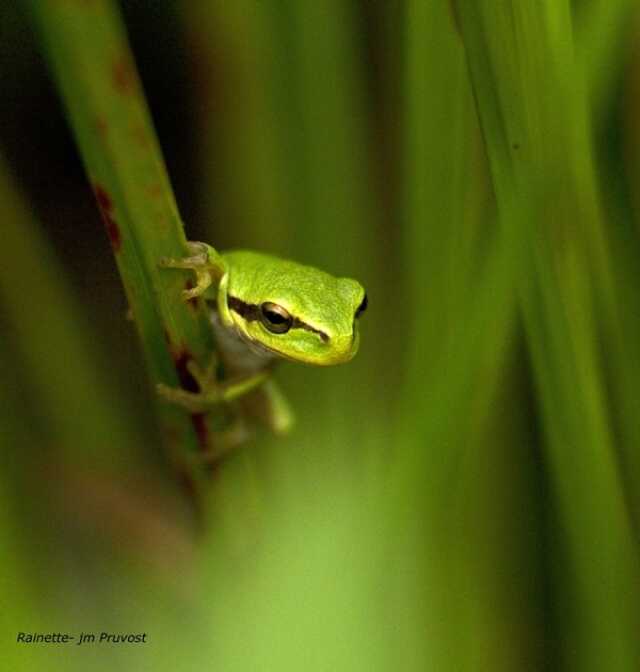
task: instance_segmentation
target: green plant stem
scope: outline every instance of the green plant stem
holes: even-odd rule
[[[592,113],[595,123],[600,122],[606,115],[607,105],[615,94],[615,88],[619,83],[611,73],[619,71],[632,43],[630,38],[634,10],[637,4],[634,0],[592,0],[578,6],[576,19],[577,49],[580,61],[584,64]]]
[[[638,558],[617,459],[614,425],[610,411],[598,344],[603,332],[617,342],[619,306],[616,296],[612,263],[598,200],[589,136],[590,131],[584,70],[575,58],[569,3],[557,0],[531,0],[496,3],[491,0],[457,0],[457,10],[488,155],[505,244],[518,263],[517,288],[534,369],[547,441],[546,455],[560,521],[567,536],[567,566],[564,575],[558,573],[566,648],[571,654],[566,670],[632,670],[638,665]]]
[[[111,242],[126,293],[139,334],[152,381],[172,386],[194,385],[185,368],[191,358],[204,368],[214,346],[205,306],[184,303],[179,296],[187,281],[185,274],[160,269],[159,262],[163,257],[185,256],[185,236],[123,25],[114,3],[109,0],[95,0],[91,2],[59,2],[55,0],[34,0],[31,4],[48,60],[58,86]],[[191,480],[200,478],[196,457],[203,448],[210,448],[213,421],[210,417],[190,416],[176,407],[158,401],[159,418],[169,456],[187,467]]]

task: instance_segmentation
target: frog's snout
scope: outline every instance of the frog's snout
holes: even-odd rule
[[[342,363],[347,362],[353,358],[357,352],[359,345],[359,335],[356,324],[350,333],[338,336],[334,336],[332,340],[333,358],[332,356],[333,363]]]

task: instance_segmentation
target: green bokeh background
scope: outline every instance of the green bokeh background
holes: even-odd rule
[[[0,4],[0,123],[2,238],[0,257],[0,439],[5,467],[0,473],[0,669],[263,670],[565,670],[640,670],[640,264],[638,188],[640,184],[640,10],[634,0],[240,0],[122,1],[120,5],[187,236],[225,249],[249,246],[358,278],[367,288],[370,306],[362,321],[361,352],[347,365],[320,370],[284,363],[275,374],[295,409],[298,424],[287,439],[262,434],[217,467],[197,508],[163,448],[156,400],[106,235],[31,17],[21,3]],[[147,632],[146,645],[17,645],[19,632]]]

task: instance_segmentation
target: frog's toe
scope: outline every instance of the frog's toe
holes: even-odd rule
[[[174,388],[161,383],[156,384],[156,391],[164,400],[182,407],[191,413],[200,413],[208,411],[220,401],[218,396],[210,393],[206,394],[190,392],[179,388]]]

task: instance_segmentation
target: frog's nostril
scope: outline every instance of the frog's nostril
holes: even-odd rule
[[[355,313],[355,317],[356,319],[367,309],[368,305],[368,298],[366,294],[365,294],[362,300]]]

